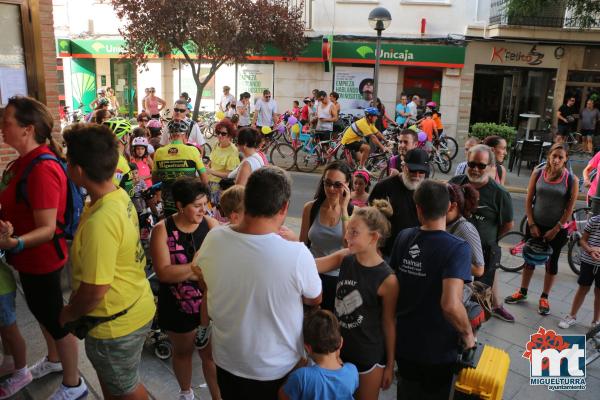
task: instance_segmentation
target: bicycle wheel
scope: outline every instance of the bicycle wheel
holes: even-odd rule
[[[312,172],[318,167],[319,163],[319,158],[315,149],[309,150],[304,145],[295,150],[295,164],[297,169],[301,172]]]
[[[365,166],[370,175],[372,180],[377,181],[381,176],[387,169],[388,159],[385,154],[369,158]]]
[[[273,147],[270,153],[270,157],[271,161],[274,165],[287,170],[291,170],[295,164],[295,152],[294,148],[290,145],[286,143],[279,143]]]
[[[522,257],[522,249],[525,243],[525,235],[517,231],[511,231],[500,237],[498,244],[501,250],[501,258],[499,266],[502,270],[509,272],[517,272],[524,268],[524,261]]]
[[[458,150],[458,145],[455,139],[451,137],[445,136],[439,141],[443,144],[447,151],[447,153],[451,160],[452,160],[457,156]]]
[[[581,258],[581,254],[582,250],[579,244],[579,235],[575,234],[574,236],[569,238],[567,258],[568,258],[568,263],[571,269],[576,275],[580,275]]]
[[[212,151],[212,149],[209,143],[205,143],[202,145],[203,155],[203,162],[206,163],[209,161],[210,161],[210,155]]]
[[[212,138],[214,134],[214,129],[216,125],[216,122],[211,122],[207,124],[203,133],[204,133],[205,138],[208,139]]]
[[[282,136],[286,143],[291,144],[292,142],[292,134],[290,129],[286,126],[285,130],[282,134]]]
[[[600,357],[600,323],[590,329],[586,333],[586,365],[590,364]]]
[[[527,221],[527,217],[525,214],[521,220],[519,227],[519,231],[524,234],[525,234],[526,230]]]
[[[436,162],[436,163],[440,171],[441,172],[445,174],[450,172],[450,171],[452,167],[452,162],[448,154],[442,153],[440,153]]]

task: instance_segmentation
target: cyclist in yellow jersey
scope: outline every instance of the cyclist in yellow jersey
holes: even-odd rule
[[[365,117],[362,118],[352,123],[350,127],[347,128],[343,135],[341,142],[345,147],[352,151],[360,152],[359,165],[359,169],[364,169],[371,150],[369,143],[367,142],[367,138],[371,136],[374,143],[384,152],[387,150],[382,143],[385,139],[375,126],[375,122],[380,114],[378,109],[374,107],[365,108]]]
[[[165,217],[178,212],[171,193],[171,186],[178,177],[183,176],[199,176],[201,181],[207,185],[208,183],[208,175],[205,167],[201,159],[200,153],[196,147],[184,144],[183,139],[190,126],[184,121],[177,121],[171,120],[168,125],[170,140],[169,144],[158,149],[154,155],[154,163],[152,172],[153,182],[162,182],[161,190]]]

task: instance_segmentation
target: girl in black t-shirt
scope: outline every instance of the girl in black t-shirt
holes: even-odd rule
[[[390,233],[391,227],[387,218],[392,215],[392,208],[387,200],[375,200],[372,207],[360,208],[354,212],[348,223],[345,236],[348,248],[316,260],[319,272],[324,273],[340,267],[340,274],[336,290],[335,313],[340,322],[342,336],[344,340],[341,355],[343,361],[355,364],[359,372],[359,387],[355,395],[357,399],[378,399],[380,388],[387,389],[392,384],[396,333],[395,328],[395,317],[399,286],[395,274],[381,256],[379,250]]]

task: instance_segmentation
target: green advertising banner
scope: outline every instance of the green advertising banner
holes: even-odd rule
[[[73,99],[73,110],[78,109],[83,103],[83,113],[86,114],[92,111],[89,105],[96,99],[96,80],[95,61],[92,59],[77,59],[75,58],[71,60],[71,75]]]
[[[464,66],[465,54],[465,48],[456,46],[428,45],[418,45],[399,43],[382,43],[381,48],[380,60],[381,64],[394,65],[435,66],[442,67],[461,68]],[[342,42],[336,41],[333,47],[333,61],[339,63],[353,63],[374,64],[376,47],[375,43],[358,42]]]

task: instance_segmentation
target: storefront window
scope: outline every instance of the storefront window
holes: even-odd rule
[[[428,101],[433,101],[440,105],[442,74],[442,69],[414,68],[406,68],[404,74],[404,79],[403,92],[409,96],[419,95],[421,102],[423,107]]]
[[[135,88],[137,87],[136,78],[136,68],[130,60],[118,59],[111,59],[111,67],[112,87],[115,91],[115,95],[119,104],[119,115],[127,115],[131,117],[135,116],[135,106],[137,102],[137,97]]]
[[[567,77],[567,82],[581,82],[600,83],[600,72],[584,71],[569,71]]]
[[[23,42],[20,5],[0,3],[0,26],[2,26],[2,40],[0,40],[0,107],[6,105],[10,97],[16,95],[28,95],[28,90],[26,68]]]

